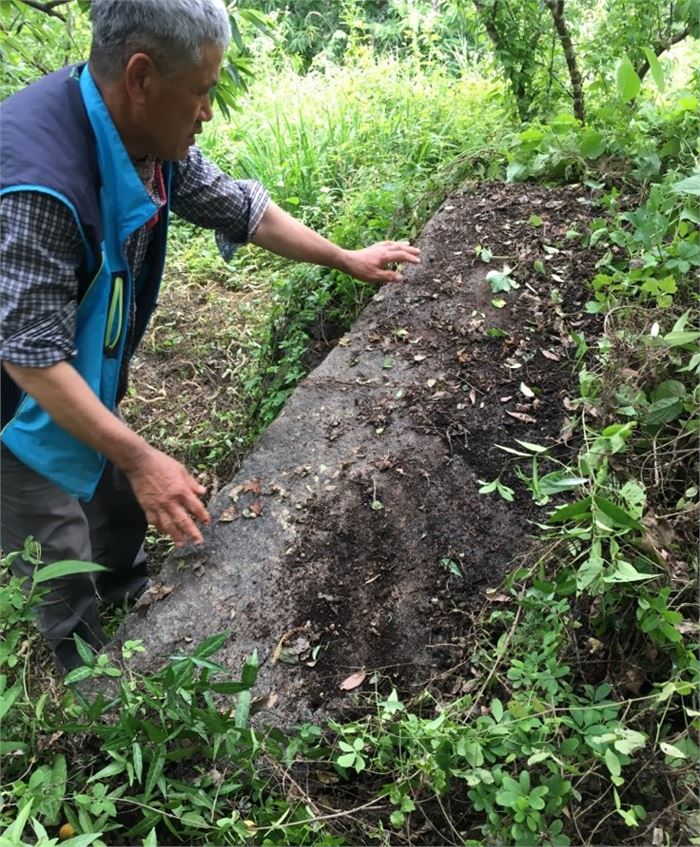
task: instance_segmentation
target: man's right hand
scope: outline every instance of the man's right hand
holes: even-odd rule
[[[150,448],[135,468],[124,468],[135,495],[146,515],[147,520],[160,532],[170,537],[178,547],[191,543],[203,544],[203,537],[195,521],[208,525],[211,519],[200,498],[207,490],[193,478],[183,465],[155,448]]]

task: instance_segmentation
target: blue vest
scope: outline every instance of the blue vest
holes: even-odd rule
[[[123,251],[127,237],[151,219],[157,210],[130,160],[87,65],[67,67],[42,79],[7,99],[0,108],[0,196],[15,191],[35,191],[50,194],[66,205],[74,217],[84,245],[83,259],[78,272],[79,299],[75,343],[77,354],[70,362],[108,409],[116,410],[118,386],[130,315],[135,306],[136,320],[133,331],[133,350],[143,334],[156,302],[164,263],[169,207],[163,208],[139,277],[133,280]],[[28,466],[78,498],[91,499],[105,467],[106,458],[65,432],[30,396],[21,393],[3,370],[3,420],[7,420],[0,437],[9,450]],[[170,192],[171,164],[163,164],[167,196]]]

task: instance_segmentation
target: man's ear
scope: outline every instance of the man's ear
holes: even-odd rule
[[[125,87],[128,95],[133,104],[139,106],[145,106],[151,92],[159,79],[159,75],[151,57],[144,53],[135,53],[129,59],[124,72]]]

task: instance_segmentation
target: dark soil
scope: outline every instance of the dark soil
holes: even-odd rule
[[[337,688],[339,674],[363,668],[379,672],[406,694],[432,683],[454,687],[454,676],[468,676],[469,643],[475,612],[482,606],[485,587],[494,586],[529,552],[528,520],[538,515],[529,493],[504,466],[514,465],[497,445],[517,447],[514,438],[536,443],[566,455],[567,430],[566,400],[573,395],[570,334],[584,331],[585,282],[593,275],[595,257],[566,232],[586,233],[589,219],[597,214],[594,200],[577,187],[555,191],[539,187],[494,184],[461,191],[450,197],[423,238],[424,268],[430,287],[396,299],[377,311],[363,334],[384,356],[385,369],[407,368],[411,376],[394,396],[368,397],[357,403],[354,421],[342,425],[358,429],[368,441],[386,437],[399,416],[417,436],[380,457],[369,471],[350,469],[331,497],[320,497],[305,511],[301,535],[288,556],[288,591],[296,609],[295,624],[310,647],[299,656],[311,666],[305,675],[311,706],[327,706]],[[476,244],[494,253],[489,267],[499,270],[507,263],[520,287],[505,295],[495,294],[483,278],[484,265],[475,252]],[[516,491],[513,504],[495,494],[478,494],[478,480],[490,481],[499,476]],[[418,449],[421,435],[439,436],[440,449],[432,453]],[[326,438],[337,439],[340,423],[330,420]],[[503,309],[491,305],[498,296],[508,301]],[[316,645],[323,659],[308,661]],[[541,219],[541,227],[527,222],[534,214]],[[522,392],[522,383],[533,392],[531,398]],[[538,259],[546,272],[534,270]]]

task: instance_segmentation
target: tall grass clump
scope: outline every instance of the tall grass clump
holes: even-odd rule
[[[259,81],[229,121],[219,116],[204,137],[203,146],[208,155],[235,177],[260,179],[279,205],[338,244],[355,249],[385,238],[413,239],[450,186],[457,183],[484,152],[494,150],[507,122],[500,85],[474,73],[457,79],[436,68],[360,52],[352,66],[332,66],[300,77],[289,65],[273,73],[259,72]],[[246,394],[256,400],[261,424],[271,421],[304,371],[304,357],[313,324],[321,318],[345,329],[372,291],[336,271],[292,265],[244,251],[235,264],[238,277],[269,278],[270,285],[260,298],[256,319],[259,332],[251,345]],[[213,257],[211,243],[185,226],[175,235],[175,263],[181,262],[208,279],[221,276],[221,266]]]

